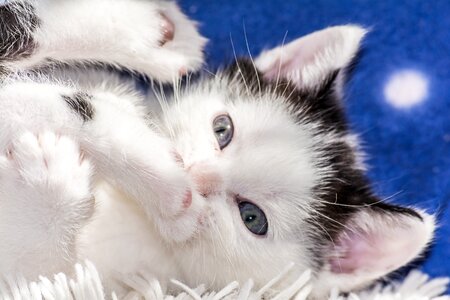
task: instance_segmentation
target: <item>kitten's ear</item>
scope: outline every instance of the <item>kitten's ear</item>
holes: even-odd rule
[[[434,217],[423,212],[379,203],[369,207],[362,208],[355,212],[346,224],[346,227],[330,245],[326,252],[326,258],[321,281],[333,287],[338,287],[343,291],[347,291],[367,285],[372,281],[389,273],[408,263],[422,253],[432,239],[435,226]]]
[[[359,48],[360,43],[367,31],[361,27],[353,25],[332,27],[310,34],[287,44],[262,53],[255,61],[256,66],[264,75],[266,79],[271,80],[285,79],[289,80],[295,84],[300,88],[312,88],[320,84],[332,74],[337,71],[346,68],[351,62],[357,53]]]

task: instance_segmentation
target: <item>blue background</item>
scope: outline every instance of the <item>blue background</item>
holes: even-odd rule
[[[234,59],[231,38],[238,56],[248,55],[245,34],[252,54],[257,55],[262,49],[281,44],[286,34],[286,42],[308,33],[328,26],[352,23],[362,24],[372,30],[364,41],[362,55],[353,76],[346,89],[346,108],[353,128],[360,133],[369,157],[367,161],[371,168],[369,174],[377,193],[394,203],[418,206],[438,215],[439,226],[435,242],[424,261],[414,263],[433,277],[450,275],[450,148],[450,1],[422,1],[418,0],[398,1],[378,1],[320,0],[310,1],[268,0],[241,0],[221,1],[180,0],[180,4],[188,15],[200,23],[200,30],[210,41],[206,51],[209,70]],[[387,102],[383,90],[392,73],[407,69],[421,73],[428,82],[428,97],[421,103],[406,109],[398,109]]]

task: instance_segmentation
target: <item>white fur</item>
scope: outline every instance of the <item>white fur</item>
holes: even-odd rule
[[[86,173],[79,181],[93,183],[93,191],[74,195],[70,192],[58,194],[52,184],[42,186],[30,180],[31,188],[22,187],[24,180],[17,176],[8,178],[7,174],[21,171],[24,166],[6,166],[0,204],[13,209],[5,211],[3,238],[27,251],[35,249],[36,243],[27,244],[30,237],[35,237],[44,244],[31,259],[17,260],[14,247],[4,247],[0,253],[0,274],[17,270],[34,279],[39,274],[53,274],[56,268],[67,272],[67,262],[83,258],[92,259],[99,267],[108,289],[124,295],[127,291],[116,280],[117,271],[134,274],[147,268],[164,282],[173,276],[192,286],[207,282],[209,288],[221,288],[232,280],[242,282],[253,277],[256,288],[260,288],[292,262],[294,266],[286,281],[274,284],[268,293],[277,293],[308,269],[315,269],[312,281],[326,293],[329,289],[313,259],[313,248],[318,246],[316,228],[308,218],[319,199],[313,190],[315,186],[332,178],[336,173],[331,167],[317,165],[324,160],[324,149],[336,141],[346,140],[351,148],[358,148],[352,136],[343,137],[332,131],[324,133],[316,120],[298,124],[292,107],[281,97],[270,93],[262,94],[255,100],[237,80],[220,76],[180,94],[178,90],[169,106],[162,104],[160,114],[149,122],[142,104],[143,97],[102,73],[90,73],[87,80],[68,73],[64,75],[55,72],[52,76],[10,77],[0,86],[0,149],[8,162],[8,156],[28,151],[20,142],[42,134],[68,141],[71,151],[63,151],[69,163],[79,156],[78,148],[94,166],[95,182]],[[64,1],[49,0],[39,3],[37,11],[43,24],[35,34],[39,44],[37,52],[27,59],[13,62],[11,68],[35,67],[47,56],[67,62],[74,60],[103,61],[140,71],[161,80],[169,80],[178,74],[180,67],[195,68],[204,39],[193,33],[195,27],[190,23],[184,28],[185,19],[171,3],[139,1]],[[286,47],[293,56],[301,45],[313,44],[305,56],[289,65],[280,75],[311,87],[332,70],[346,66],[353,57],[365,30],[354,26],[327,29]],[[243,224],[236,202],[236,194],[251,201],[266,211],[270,229],[266,237],[253,236]],[[235,126],[233,142],[220,152],[211,127],[212,119],[223,113],[229,114]],[[89,94],[94,113],[92,120],[85,121],[67,105],[61,96],[70,96],[80,90]],[[178,30],[174,40],[161,47],[156,45],[159,33],[156,9],[165,11],[183,31]],[[75,220],[85,220],[89,214],[68,209],[65,204],[84,203],[87,194],[96,198],[95,214],[84,227],[66,221],[66,207]],[[414,249],[405,249],[405,263],[415,256],[428,243],[432,226],[407,220],[398,225],[409,226],[410,232],[425,232]],[[28,210],[33,214],[33,225],[41,219],[68,225],[67,232],[35,231],[28,217],[20,212]],[[58,185],[69,186],[76,171],[65,168]],[[274,67],[273,55],[264,56],[255,63],[264,73],[266,65]],[[54,177],[51,169],[39,159],[39,178]],[[205,198],[198,192],[213,177],[214,188]],[[40,211],[46,203],[61,203],[62,210]],[[32,205],[14,207],[17,199],[35,199]],[[45,152],[60,153],[52,148],[35,147],[37,153]],[[10,226],[18,227],[26,234],[16,235]],[[340,286],[349,287],[352,282],[337,280]],[[378,272],[365,278],[370,280],[385,273]],[[192,194],[192,203],[186,203],[189,190]],[[137,24],[151,31],[147,36]],[[53,270],[47,266],[58,261]],[[187,45],[189,36],[196,41]],[[175,161],[178,153],[183,162]],[[104,23],[96,21],[103,15]],[[31,262],[37,264],[30,270]]]
[[[173,1],[87,0],[27,0],[35,6],[35,10],[40,23],[36,31],[28,33],[34,38],[37,48],[31,57],[6,64],[13,70],[36,67],[45,64],[48,58],[67,63],[86,61],[91,61],[111,64],[131,70],[147,74],[160,80],[171,82],[179,77],[180,73],[197,70],[203,62],[203,55],[202,50],[206,40],[197,33],[196,24],[186,18]],[[176,31],[174,39],[161,46],[159,44],[162,37],[160,12],[165,13],[175,25]]]
[[[76,247],[77,231],[84,225],[94,210],[94,199],[90,191],[90,164],[80,157],[78,146],[70,139],[64,136],[59,137],[51,132],[44,133],[39,136],[26,132],[10,145],[6,153],[0,156],[0,238],[4,246],[0,248],[0,269],[2,274],[22,273],[29,278],[35,278],[44,268],[49,274],[63,270],[67,270],[76,260]]]
[[[165,127],[169,129],[178,151],[185,161],[187,167],[201,165],[203,169],[211,170],[220,177],[222,182],[217,191],[210,196],[205,204],[207,217],[201,232],[196,236],[194,241],[182,247],[175,247],[177,260],[183,275],[182,280],[190,285],[194,285],[214,279],[210,284],[216,288],[228,283],[231,278],[242,282],[251,276],[258,283],[267,281],[283,268],[287,261],[295,261],[300,271],[310,266],[307,237],[295,229],[309,226],[301,222],[310,214],[310,202],[314,200],[311,194],[311,188],[323,178],[319,170],[311,166],[317,156],[306,149],[313,147],[314,131],[309,128],[299,129],[294,123],[285,104],[272,98],[269,94],[256,102],[248,99],[249,95],[241,94],[237,83],[227,82],[217,79],[211,86],[201,87],[185,96],[164,114]],[[243,225],[235,199],[236,194],[252,201],[265,211],[271,225],[271,230],[266,238],[255,238]],[[219,150],[210,125],[214,117],[225,112],[229,113],[233,120],[235,128],[235,135],[231,144],[222,151]],[[227,85],[234,93],[225,95],[220,92]],[[257,263],[263,261],[271,261],[270,265]]]
[[[52,69],[50,76],[32,75],[13,75],[3,79],[1,90],[0,149],[6,158],[18,151],[23,151],[26,147],[14,148],[26,136],[61,135],[70,140],[75,139],[81,145],[84,157],[94,162],[96,177],[107,179],[109,183],[133,196],[145,210],[141,217],[133,217],[136,209],[127,215],[138,223],[133,229],[139,231],[148,224],[146,213],[152,218],[157,226],[154,230],[158,237],[154,237],[147,243],[136,238],[143,246],[137,244],[136,267],[142,267],[141,262],[151,263],[148,252],[140,257],[147,244],[151,245],[154,252],[165,253],[161,248],[158,252],[154,240],[162,240],[161,233],[169,240],[181,240],[192,234],[196,223],[195,212],[187,219],[183,214],[184,208],[182,204],[191,188],[189,180],[175,161],[173,147],[146,121],[146,109],[142,106],[143,97],[112,76],[101,72],[91,71],[79,68],[69,72]],[[2,63],[11,70],[39,67],[48,58],[65,62],[87,61],[104,62],[132,69],[166,81],[179,76],[179,72],[197,69],[202,61],[202,49],[206,39],[199,36],[195,28],[195,24],[187,19],[173,2],[141,1],[28,1],[33,4],[40,22],[37,31],[25,33],[33,36],[38,46],[30,57]],[[69,213],[76,221],[74,225],[65,221],[64,211],[56,210],[42,211],[37,208],[48,202],[64,208],[64,203],[82,201],[86,195],[79,195],[74,200],[69,192],[56,195],[57,199],[45,196],[55,192],[51,185],[43,185],[40,190],[32,181],[28,189],[21,186],[24,179],[9,175],[10,184],[5,183],[1,198],[2,206],[13,207],[17,197],[24,200],[34,199],[35,205],[29,201],[26,211],[19,205],[13,209],[2,209],[5,214],[2,239],[11,242],[11,248],[5,247],[0,258],[0,270],[2,274],[17,271],[33,279],[39,274],[51,274],[58,270],[64,270],[66,264],[86,255],[97,246],[87,249],[83,247],[83,236],[79,222],[88,218],[86,214],[78,216],[75,210]],[[85,125],[82,119],[67,106],[62,97],[72,95],[80,90],[93,94],[96,124]],[[164,13],[179,28],[174,39],[160,47],[160,12]],[[39,220],[50,220],[55,224],[66,223],[68,233],[37,232],[28,228]],[[60,177],[59,185],[81,187],[41,166],[40,173],[44,182],[47,177]],[[130,247],[125,247],[122,252],[112,257],[104,278],[111,278],[114,265],[110,263],[131,254]],[[102,188],[95,187],[93,192],[85,191],[91,200],[94,193],[101,216],[104,207]],[[104,235],[102,229],[86,235],[91,239],[96,236],[110,238],[107,233],[121,232],[115,222]],[[15,244],[24,254],[33,253],[36,260],[31,268],[28,256],[18,256]],[[13,166],[4,165],[5,181]],[[79,180],[90,182],[91,177],[87,174]],[[19,235],[9,228],[18,224]],[[28,220],[27,210],[35,214],[32,219]],[[131,222],[124,225],[124,230],[133,226]],[[71,176],[72,172],[65,167],[66,176]],[[95,228],[96,221],[84,229]],[[108,249],[116,243],[110,241]],[[66,164],[59,163],[62,169]],[[81,74],[90,74],[88,78]]]

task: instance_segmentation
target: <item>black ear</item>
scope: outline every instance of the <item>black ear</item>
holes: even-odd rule
[[[353,209],[349,213],[343,227],[325,250],[325,262],[321,274],[323,281],[330,283],[330,287],[338,287],[343,291],[347,291],[364,286],[381,277],[405,265],[423,252],[432,239],[435,227],[434,217],[422,211],[390,205],[371,200],[372,204]]]
[[[259,55],[254,63],[248,60],[239,60],[228,70],[227,75],[243,84],[243,88],[253,93],[270,90],[281,96],[289,101],[298,120],[320,120],[326,127],[342,131],[347,129],[345,115],[342,108],[341,91],[346,71],[359,50],[360,43],[367,30],[357,26],[336,26],[312,33],[283,46],[266,51]]]

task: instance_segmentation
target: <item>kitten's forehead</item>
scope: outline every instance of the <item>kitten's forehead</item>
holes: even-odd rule
[[[280,77],[276,80],[269,80],[265,78],[264,74],[258,71],[250,59],[239,59],[222,72],[220,78],[227,85],[233,88],[227,89],[233,95],[231,98],[236,98],[234,95],[239,94],[249,95],[251,99],[256,100],[261,99],[261,95],[270,95],[275,102],[283,102],[287,107],[289,112],[295,119],[297,123],[305,123],[318,122],[326,129],[337,130],[341,132],[347,132],[347,124],[344,112],[339,97],[340,96],[335,90],[334,84],[338,75],[338,71],[332,72],[315,86],[301,89],[291,82]]]
[[[213,151],[214,136],[211,123],[215,116],[222,113],[230,115],[235,129],[232,143],[220,154],[222,167],[226,169],[228,183],[235,192],[252,198],[263,199],[270,195],[272,199],[288,198],[292,201],[310,201],[313,188],[321,181],[324,169],[317,162],[321,160],[316,144],[320,131],[321,123],[311,118],[299,121],[299,117],[294,111],[293,104],[289,101],[296,89],[287,83],[278,85],[278,89],[285,88],[279,91],[257,74],[253,66],[246,63],[242,65],[235,65],[229,69],[187,91],[182,101],[176,104],[175,109],[166,114],[170,124],[176,124],[185,133],[176,138],[178,144],[183,138],[187,146],[195,149],[198,155],[207,158],[214,156]],[[205,154],[205,147],[210,153]],[[247,70],[244,75],[244,66]]]
[[[287,193],[303,193],[313,187],[316,176],[313,166],[314,153],[311,153],[313,136],[311,136],[312,132],[305,126],[299,126],[288,113],[285,107],[274,104],[280,102],[270,97],[256,101],[235,101],[230,111],[235,127],[235,133],[233,143],[224,151],[223,155],[230,158],[230,179],[233,186],[246,193],[251,193],[257,190],[264,191],[268,194]]]

